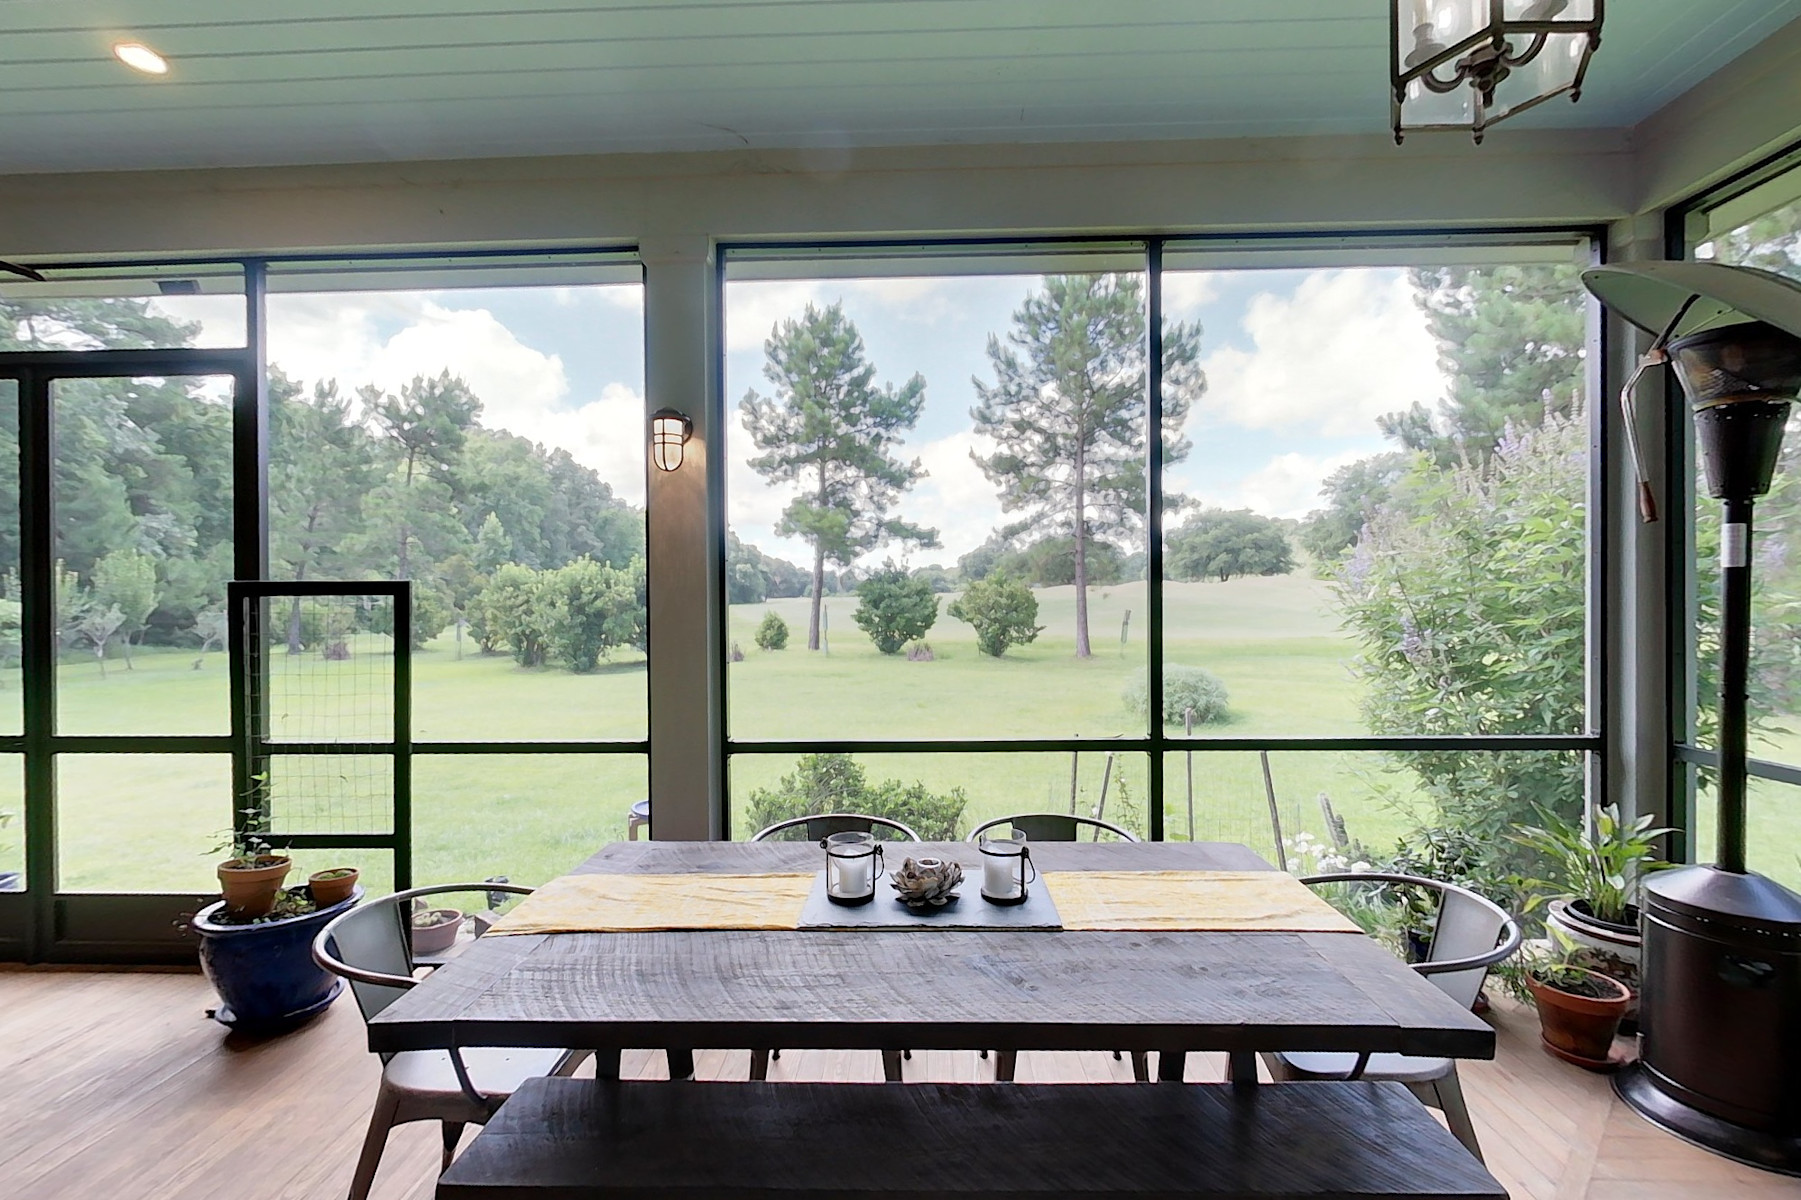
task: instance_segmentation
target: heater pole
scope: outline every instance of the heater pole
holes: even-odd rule
[[[1749,497],[1724,500],[1721,560],[1721,659],[1718,749],[1717,867],[1740,875],[1746,871],[1745,838],[1747,755],[1746,717],[1751,626],[1751,586],[1750,547],[1754,501]]]

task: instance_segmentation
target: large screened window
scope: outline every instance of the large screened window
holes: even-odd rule
[[[731,829],[740,838],[779,818],[835,808],[880,812],[942,837],[1013,812],[1096,814],[1145,837],[1241,840],[1305,867],[1341,851],[1370,858],[1444,826],[1492,844],[1536,805],[1578,813],[1590,773],[1591,311],[1577,274],[1593,253],[1586,235],[1455,240],[1289,240],[728,250],[725,261],[727,740]]]
[[[1748,797],[1748,865],[1793,886],[1801,884],[1801,657],[1795,649],[1801,642],[1801,416],[1791,414],[1772,490],[1756,502],[1752,586],[1753,615],[1748,746],[1753,759]],[[1674,712],[1680,759],[1678,809],[1693,818],[1691,851],[1699,861],[1711,861],[1715,847],[1712,761],[1717,723],[1719,582],[1714,566],[1719,557],[1721,520],[1718,502],[1711,500],[1695,457],[1690,420],[1680,404],[1673,406],[1672,431],[1677,434],[1691,487],[1680,560],[1686,567],[1680,586],[1685,674]],[[1801,279],[1801,168],[1792,161],[1773,165],[1701,201],[1686,214],[1687,250],[1695,258],[1763,269]]]
[[[269,579],[296,582],[408,579],[412,586],[412,867],[417,883],[501,876],[532,885],[566,871],[596,846],[623,836],[632,806],[645,798],[646,674],[642,283],[635,257],[618,253],[285,261],[270,265],[267,326],[269,395]],[[335,639],[294,599],[271,659],[270,672],[304,674]],[[298,787],[334,777],[316,770],[295,776]],[[381,625],[386,609],[376,605],[363,620]],[[587,756],[626,754],[617,765]]]

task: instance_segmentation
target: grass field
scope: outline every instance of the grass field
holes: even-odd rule
[[[728,670],[728,714],[739,739],[1079,737],[1096,741],[1074,764],[1070,754],[881,754],[861,758],[870,775],[966,792],[966,824],[1016,810],[1068,810],[1074,765],[1078,811],[1093,811],[1107,776],[1106,816],[1145,830],[1147,762],[1142,754],[1117,754],[1109,772],[1107,739],[1141,729],[1120,693],[1144,662],[1144,586],[1132,584],[1091,591],[1092,659],[1073,657],[1073,589],[1040,591],[1040,639],[997,660],[978,654],[971,629],[943,615],[929,636],[934,662],[880,656],[852,620],[852,599],[829,600],[829,654],[805,652],[805,600],[733,607],[728,635],[746,654]],[[414,787],[415,877],[421,883],[504,875],[531,884],[560,873],[600,844],[623,836],[627,809],[647,790],[644,759],[631,755],[416,756]],[[1298,576],[1170,585],[1165,598],[1168,662],[1204,666],[1224,679],[1232,698],[1229,720],[1196,729],[1199,736],[1361,734],[1351,644],[1334,625],[1323,584]],[[84,755],[59,758],[60,882],[69,890],[210,890],[212,847],[230,818],[229,760],[208,755]],[[641,662],[612,664],[591,675],[518,667],[506,656],[482,656],[443,637],[415,657],[415,738],[422,740],[525,740],[644,737],[646,677]],[[228,728],[224,655],[140,652],[134,670],[74,660],[61,668],[59,723],[67,734],[219,734]],[[1384,847],[1407,828],[1416,797],[1405,774],[1388,770],[1377,753],[1272,753],[1270,771],[1285,832],[1324,830],[1318,798],[1325,794],[1359,840]],[[1165,818],[1168,837],[1188,836],[1191,764],[1195,837],[1246,841],[1273,853],[1261,763],[1252,752],[1175,753],[1166,760]],[[348,831],[387,825],[383,759],[287,760],[274,764],[276,791],[304,782],[340,795],[326,828]],[[1783,807],[1784,789],[1753,796],[1753,850],[1762,868],[1792,879],[1801,842],[1801,813]],[[737,836],[745,836],[749,795],[793,769],[792,755],[735,755],[728,772]],[[378,887],[392,876],[386,853],[308,850],[297,857],[308,870],[353,860]],[[388,670],[384,655],[333,665],[307,655],[298,665],[312,684]],[[751,632],[771,607],[791,625],[788,650],[758,651]],[[9,672],[0,691],[0,721],[17,722],[17,675]],[[17,822],[0,830],[0,870],[17,869]],[[0,778],[0,811],[19,811],[17,771]],[[1801,756],[1801,736],[1786,735],[1784,751]]]

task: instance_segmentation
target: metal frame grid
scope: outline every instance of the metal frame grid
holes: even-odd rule
[[[730,767],[734,756],[839,753],[911,754],[1106,751],[1147,755],[1147,832],[1150,840],[1165,840],[1164,768],[1168,752],[1469,750],[1474,751],[1571,751],[1587,755],[1589,794],[1606,795],[1604,744],[1605,698],[1599,683],[1608,668],[1604,640],[1598,634],[1599,615],[1605,611],[1608,533],[1602,501],[1605,430],[1597,354],[1591,353],[1588,382],[1590,443],[1587,628],[1588,701],[1584,732],[1562,735],[1239,738],[1170,736],[1155,720],[1143,736],[979,739],[736,739],[730,735],[725,689],[715,698],[719,732],[716,744],[722,763],[719,827],[732,830]],[[1162,430],[1162,362],[1163,260],[1166,247],[1232,242],[1285,246],[1413,243],[1424,237],[1440,237],[1452,245],[1462,238],[1570,236],[1587,240],[1597,263],[1606,242],[1604,227],[1554,225],[1366,231],[1325,230],[1308,232],[1232,231],[1182,235],[908,239],[725,242],[716,247],[715,304],[725,320],[725,287],[733,253],[766,256],[785,250],[918,251],[924,264],[934,251],[992,247],[999,251],[1049,250],[1137,244],[1143,254],[1147,316],[1147,429]],[[1162,694],[1164,638],[1163,576],[1162,437],[1146,435],[1147,675],[1152,696]],[[708,427],[726,429],[723,336],[716,351],[715,408]],[[716,604],[725,612],[725,520],[713,548],[720,570]],[[727,500],[721,487],[714,500],[722,509]]]

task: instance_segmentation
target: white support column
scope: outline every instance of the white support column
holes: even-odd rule
[[[1607,675],[1600,682],[1606,717],[1602,731],[1609,787],[1601,802],[1618,802],[1624,814],[1651,812],[1669,818],[1671,732],[1668,698],[1673,679],[1669,650],[1672,629],[1667,604],[1669,572],[1681,566],[1666,561],[1667,522],[1684,520],[1680,482],[1667,478],[1667,431],[1672,427],[1665,396],[1665,371],[1648,372],[1638,388],[1635,426],[1659,512],[1659,522],[1647,525],[1641,519],[1619,392],[1651,338],[1610,313],[1606,318],[1607,352],[1598,402],[1602,404],[1605,454],[1600,464],[1608,525],[1604,610],[1600,625]],[[1664,213],[1659,211],[1616,223],[1609,230],[1608,262],[1658,261],[1664,257]]]
[[[647,446],[649,413],[666,406],[688,415],[694,426],[681,468],[672,472],[649,468],[647,517],[651,836],[667,840],[705,840],[726,836],[720,821],[723,769],[719,758],[721,705],[717,702],[724,684],[719,549],[722,544],[723,459],[717,452],[719,332],[714,257],[709,239],[699,235],[650,239],[639,247],[645,267],[646,419],[632,434]]]

